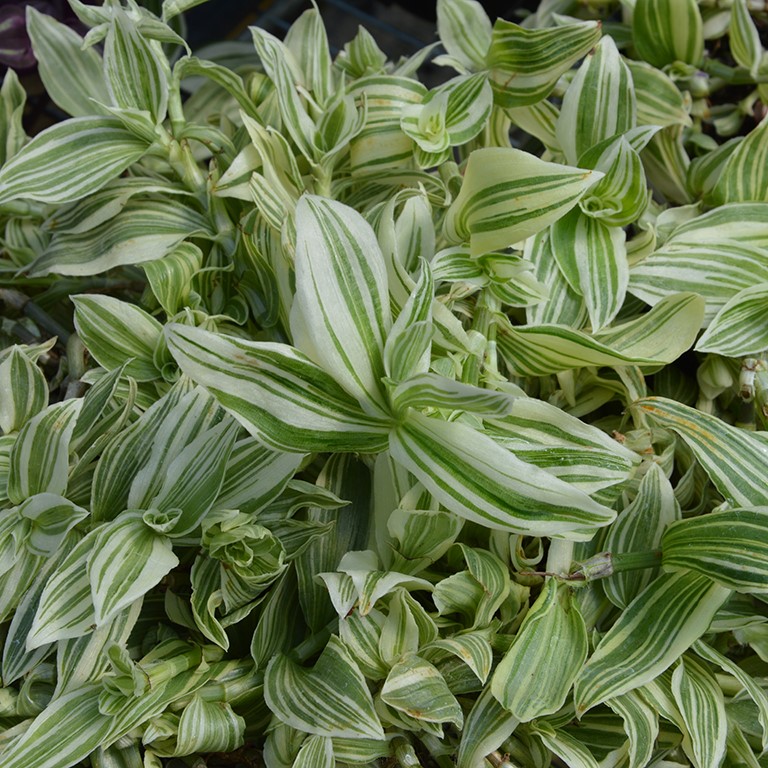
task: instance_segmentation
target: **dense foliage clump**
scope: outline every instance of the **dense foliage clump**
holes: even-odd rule
[[[740,0],[548,0],[526,19],[491,21],[475,0],[437,0],[439,44],[392,63],[364,28],[332,59],[320,14],[315,7],[298,17],[283,41],[254,27],[250,43],[227,43],[191,55],[178,16],[196,0],[164,0],[161,17],[133,3],[69,1],[86,35],[28,6],[26,25],[48,95],[69,117],[29,139],[23,121],[26,94],[12,69],[0,88],[0,213],[4,351],[0,355],[0,764],[5,768],[136,768],[244,764],[281,768],[368,766],[587,768],[763,766],[768,739],[768,384],[768,139],[764,3]],[[448,74],[430,89],[418,77],[429,57]]]

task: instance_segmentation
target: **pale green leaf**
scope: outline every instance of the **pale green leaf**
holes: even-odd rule
[[[634,599],[602,639],[575,682],[576,711],[584,712],[597,704],[632,690],[652,680],[671,665],[696,640],[705,633],[716,611],[731,592],[704,576],[695,573],[683,572],[659,577]]]
[[[341,641],[333,635],[312,669],[301,668],[285,656],[276,656],[267,668],[264,686],[264,696],[268,705],[281,721],[313,735],[382,739],[384,734],[365,680]]]
[[[357,213],[342,204],[311,196],[304,196],[296,207],[297,242],[296,247],[296,293],[291,314],[291,325],[296,345],[335,378],[343,388],[367,409],[377,414],[387,414],[386,398],[381,381],[384,375],[383,349],[391,324],[385,262],[372,229]]]
[[[367,415],[354,400],[322,369],[292,347],[282,344],[251,342],[180,325],[170,325],[167,330],[168,346],[176,361],[188,376],[208,389],[227,410],[253,434],[275,449],[299,453],[330,450],[374,452],[387,445],[388,422]]]
[[[686,727],[687,734],[683,741],[683,747],[694,764],[702,768],[718,768],[725,756],[727,735],[729,728],[722,691],[715,677],[706,666],[694,658],[684,656],[672,674],[672,691]]]
[[[96,103],[105,104],[110,101],[104,76],[102,59],[95,47],[82,48],[83,39],[75,30],[52,17],[41,13],[30,4],[27,8],[27,29],[37,61],[39,74],[49,96],[62,110],[75,117],[85,117],[100,111]]]
[[[549,579],[529,611],[510,649],[496,668],[491,683],[491,691],[503,706],[522,722],[528,722],[544,715],[552,714],[563,706],[575,678],[587,658],[588,650],[587,629],[567,585],[559,585],[555,579]]]
[[[702,18],[696,0],[636,0],[634,7],[632,28],[634,45],[640,57],[654,66],[660,68],[677,61],[698,66],[702,57],[703,47]]]
[[[650,397],[638,401],[635,405],[657,425],[672,430],[681,436],[689,446],[717,489],[726,499],[739,506],[760,506],[766,504],[768,493],[761,470],[768,454],[768,443],[750,432],[731,426],[715,416],[701,412],[689,406],[662,397]]]
[[[599,41],[601,34],[600,23],[593,21],[579,22],[543,29],[528,29],[503,19],[498,19],[493,26],[492,43],[486,59],[496,103],[505,108],[526,106],[540,101],[548,96],[561,76],[590,51]]]
[[[416,476],[443,505],[460,516],[494,529],[519,532],[528,535],[547,535],[580,540],[591,536],[595,528],[608,524],[614,519],[614,513],[591,499],[587,495],[539,469],[523,462],[486,436],[458,422],[449,423],[412,412],[406,421],[393,431],[390,442],[390,450],[394,458]]]
[[[51,203],[71,202],[93,193],[121,174],[127,167],[141,158],[148,148],[146,143],[138,139],[114,117],[76,117],[56,124],[42,131],[8,162],[0,169],[0,205],[19,198]]]
[[[450,242],[458,244],[469,240],[473,256],[508,247],[537,233],[573,208],[590,187],[602,177],[601,173],[543,161],[518,149],[490,147],[477,150],[471,154],[467,164],[460,193],[446,214],[445,233]]]

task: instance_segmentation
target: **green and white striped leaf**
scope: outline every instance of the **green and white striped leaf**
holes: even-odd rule
[[[304,84],[313,95],[318,105],[325,106],[334,94],[334,87],[331,58],[326,30],[317,7],[305,11],[293,22],[284,39],[284,45],[293,54],[300,71],[304,76]]]
[[[31,650],[60,639],[75,638],[86,634],[95,623],[95,616],[87,568],[99,530],[97,528],[80,541],[48,581],[41,596],[39,606],[27,638],[27,649]]]
[[[728,501],[739,506],[761,506],[768,504],[768,492],[761,469],[768,455],[768,443],[752,433],[729,425],[718,418],[677,402],[659,397],[650,397],[638,401],[635,405],[657,425],[672,430],[681,436],[691,449],[717,489]]]
[[[491,22],[481,4],[473,0],[437,0],[436,10],[438,35],[455,68],[457,64],[468,72],[485,69],[485,58],[492,41],[492,27]]]
[[[149,146],[143,141],[138,139],[114,117],[74,117],[44,130],[36,136],[17,154],[0,169],[0,205],[20,198],[49,203],[61,203],[77,200],[98,190],[143,156]]]
[[[663,567],[667,570],[677,571],[688,570],[701,573],[733,590],[750,594],[768,592],[768,507],[758,507],[750,509],[737,509],[711,513],[676,522],[666,529],[661,543],[663,554]]]
[[[446,236],[451,243],[458,244],[469,241],[472,256],[479,256],[491,251],[503,249],[537,233],[573,208],[590,187],[602,177],[602,173],[542,161],[534,156],[517,149],[490,147],[475,150],[468,160],[460,193],[447,212],[444,227]]]
[[[95,614],[95,623],[99,625],[109,620],[156,585],[179,561],[172,549],[170,540],[154,531],[143,522],[141,511],[124,513],[112,522],[100,528],[94,546],[94,552],[88,562],[87,568]]]
[[[163,308],[168,316],[172,316],[189,304],[192,279],[199,271],[202,266],[203,258],[202,252],[198,246],[188,242],[183,242],[162,258],[143,263],[143,268],[152,291],[155,297]]]
[[[3,79],[0,88],[0,104],[2,108],[0,112],[0,161],[3,165],[18,152],[28,140],[28,138],[23,126],[23,120],[26,103],[26,92],[20,82],[18,77],[13,69],[8,69]]]
[[[312,196],[304,196],[296,206],[296,292],[291,313],[291,326],[296,345],[327,372],[368,411],[378,415],[389,412],[382,382],[384,375],[383,349],[391,325],[386,266],[373,230],[358,213],[342,204]]]
[[[761,283],[742,290],[729,299],[713,319],[706,331],[700,338],[695,347],[696,351],[713,353],[729,357],[744,357],[759,354],[768,348],[768,330],[765,325],[765,316],[768,309],[768,283]]]
[[[491,693],[490,684],[483,689],[466,718],[457,755],[457,768],[475,768],[482,763],[483,758],[494,751],[506,741],[519,724],[518,720],[500,705]]]
[[[511,647],[496,668],[491,681],[491,691],[498,701],[521,722],[528,722],[544,715],[552,714],[561,708],[565,702],[574,680],[586,660],[588,652],[587,630],[577,606],[572,600],[571,588],[552,579],[548,579],[535,603],[531,607]]]
[[[82,294],[71,298],[75,306],[75,325],[79,335],[88,348],[91,355],[108,371],[125,365],[125,374],[141,381],[149,381],[159,378],[160,374],[154,362],[155,349],[162,338],[162,325],[141,308],[110,296]]]
[[[460,659],[470,668],[480,682],[484,684],[491,670],[493,662],[493,652],[490,640],[491,636],[490,630],[476,630],[433,641],[422,649],[425,658],[435,661],[435,657],[443,652],[447,652]]]
[[[607,535],[603,548],[613,554],[624,554],[636,552],[649,552],[660,548],[662,536],[669,525],[680,519],[681,512],[670,482],[659,464],[652,463],[642,479],[636,495],[632,502],[622,510]],[[607,597],[619,608],[625,608],[658,574],[658,569],[644,569],[636,571],[616,572],[602,582]]]
[[[334,451],[375,452],[386,446],[390,423],[367,415],[353,398],[349,395],[322,369],[294,348],[282,344],[250,342],[180,325],[167,326],[166,337],[170,351],[184,373],[209,390],[226,409],[252,434],[263,440],[273,449],[297,453]]]
[[[611,523],[615,513],[591,499],[583,492],[520,460],[485,435],[459,422],[445,422],[412,411],[405,422],[394,429],[390,441],[390,450],[394,459],[416,476],[441,504],[459,516],[493,529],[579,540],[589,539],[597,528]]]
[[[452,723],[461,730],[463,724],[463,713],[460,705],[437,668],[422,658],[411,653],[393,666],[382,687],[380,694],[382,701],[391,707],[419,721],[430,723]]]
[[[267,668],[264,685],[264,697],[270,709],[282,722],[311,734],[335,737],[383,739],[384,733],[365,680],[345,646],[336,636],[332,636],[312,669],[301,668],[285,656],[280,655],[271,660]]]
[[[579,206],[585,214],[608,225],[625,226],[637,220],[648,204],[649,192],[646,184],[645,175],[638,151],[623,136],[611,143],[595,165],[596,169],[605,172],[606,176],[581,200]]]
[[[606,36],[601,39],[594,49],[585,59],[565,93],[556,128],[557,138],[568,162],[576,165],[583,154],[602,141],[635,127],[636,121],[636,102],[630,70],[624,62],[612,38]],[[552,31],[562,33],[562,27],[557,27]]]
[[[730,50],[736,62],[750,71],[750,75],[754,78],[758,77],[758,72],[763,56],[764,51],[760,38],[759,32],[750,14],[746,0],[734,0],[731,10],[729,29],[729,36]]]
[[[658,713],[646,701],[641,694],[635,691],[629,691],[621,695],[606,701],[607,706],[622,718],[629,743],[628,762],[628,768],[643,768],[650,763],[659,733],[659,720]]]
[[[730,156],[744,139],[744,136],[736,136],[721,144],[705,154],[692,160],[688,169],[687,180],[687,186],[691,194],[696,198],[702,198],[709,204],[711,200],[711,195],[718,182],[725,164]]]
[[[717,184],[712,193],[712,197],[716,204],[743,202],[761,202],[768,201],[768,141],[768,120],[763,119],[738,145],[726,162]]]
[[[672,362],[691,347],[700,327],[704,311],[704,301],[699,295],[692,293],[677,293],[658,303],[650,312],[630,321],[605,329],[594,336],[559,325],[541,325],[515,326],[499,322],[498,349],[512,371],[519,375],[539,376],[592,365],[601,366],[649,365]]]
[[[390,670],[391,664],[385,662],[381,655],[380,648],[380,642],[383,628],[388,618],[380,611],[374,608],[364,615],[357,611],[351,610],[339,620],[339,635],[361,671],[370,680],[376,681],[385,679]]]
[[[722,690],[714,676],[704,664],[690,656],[683,656],[672,676],[672,693],[686,727],[687,734],[682,743],[683,748],[694,764],[700,768],[719,768],[726,751],[726,740],[729,728]]]
[[[170,67],[158,42],[149,40],[142,35],[138,27],[118,5],[111,13],[111,24],[104,44],[104,71],[109,92],[115,105],[122,108],[147,111],[157,125],[165,119],[168,101],[168,82],[170,78]]]
[[[83,401],[78,398],[49,406],[26,423],[19,433],[10,453],[10,468],[7,491],[8,497],[14,504],[20,504],[35,494],[49,493],[61,496],[65,494],[68,483],[70,442]]]
[[[614,318],[623,305],[629,280],[629,266],[626,253],[625,234],[622,228],[604,223],[600,219],[589,216],[577,207],[554,223],[550,229],[551,246],[561,271],[573,289],[584,297],[593,331],[597,331],[609,324]]]
[[[685,95],[667,74],[645,62],[628,59],[623,59],[632,76],[637,109],[637,125],[662,126],[680,124],[688,127],[692,121],[690,115],[690,97]]]
[[[546,721],[542,719],[531,726],[532,733],[541,740],[542,744],[570,768],[599,768],[598,762],[586,746],[563,729],[555,728]]]
[[[50,244],[43,253],[30,267],[31,273],[38,276],[53,273],[78,276],[97,274],[116,267],[149,262],[166,257],[187,237],[212,238],[214,234],[209,224],[201,214],[177,200],[137,200],[130,200],[118,214],[83,232],[60,231],[55,232]]]
[[[635,0],[632,22],[633,43],[640,57],[654,66],[660,68],[677,61],[693,65],[699,65],[703,52],[703,41],[702,18],[696,0]]]
[[[730,595],[730,591],[704,576],[689,571],[660,576],[634,599],[602,639],[575,682],[575,698],[578,712],[584,712],[596,705],[646,684],[669,667],[692,643],[704,634],[717,610]]]
[[[46,407],[49,395],[47,382],[42,370],[15,344],[6,355],[0,365],[0,392],[4,393],[0,401],[0,428],[6,434],[18,431],[28,421]]]
[[[314,735],[308,737],[304,742],[291,768],[335,768],[336,762],[334,755],[334,745],[331,738],[323,736]]]
[[[579,22],[543,29],[529,29],[499,18],[493,26],[492,43],[486,59],[496,104],[505,108],[520,107],[536,103],[547,97],[561,76],[590,51],[600,40],[601,33],[600,24],[594,21]]]
[[[267,31],[256,27],[251,27],[253,42],[267,74],[275,85],[276,97],[284,123],[285,129],[307,159],[311,161],[315,160],[313,143],[316,127],[305,108],[296,87],[297,83],[304,85],[298,63],[288,47]]]
[[[102,58],[94,47],[82,48],[83,39],[76,31],[52,17],[41,13],[34,6],[28,5],[26,13],[27,29],[38,64],[38,72],[48,94],[57,106],[73,117],[84,117],[100,112],[97,104],[108,104],[110,100],[104,76]]]
[[[433,408],[464,411],[475,414],[483,418],[504,418],[513,408],[514,398],[506,393],[493,391],[455,381],[436,374],[427,372],[414,376],[398,385],[391,394],[393,406],[403,412],[410,408]]]
[[[768,694],[751,675],[746,672],[735,662],[723,655],[701,640],[697,640],[692,647],[693,651],[703,659],[718,666],[722,671],[736,679],[743,687],[746,693],[756,705],[758,710],[758,720],[761,727],[763,750],[768,743]]]
[[[244,738],[245,720],[233,711],[229,703],[225,701],[208,701],[202,695],[196,694],[182,712],[179,721],[175,753],[177,755],[190,755],[202,752],[232,752],[242,746]]]

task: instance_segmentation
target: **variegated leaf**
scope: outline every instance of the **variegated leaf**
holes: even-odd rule
[[[618,51],[612,38],[606,36],[601,39],[594,49],[585,59],[565,94],[556,129],[557,139],[569,163],[576,165],[584,153],[602,141],[635,127],[636,121],[636,103],[631,74]],[[562,33],[562,28],[555,28],[554,32]]]
[[[587,495],[531,465],[525,463],[481,433],[458,422],[449,423],[412,412],[404,423],[393,431],[390,441],[390,450],[394,458],[416,476],[443,505],[460,516],[494,529],[520,532],[529,535],[545,535],[582,540],[590,537],[596,528],[611,523],[614,513],[591,499]]]
[[[201,752],[232,752],[242,746],[245,727],[245,720],[233,711],[229,703],[222,701],[209,701],[201,695],[194,695],[182,712],[179,720],[175,755],[190,755]]]
[[[333,635],[312,669],[301,668],[282,654],[274,658],[267,668],[264,686],[264,694],[267,704],[282,722],[309,733],[321,736],[382,739],[384,732],[373,705],[373,700],[363,677],[343,643]]]
[[[297,242],[296,247],[296,294],[291,313],[291,326],[296,345],[329,373],[367,410],[378,416],[388,412],[382,381],[384,375],[383,349],[391,324],[385,262],[372,229],[357,213],[344,205],[317,197],[306,196],[299,201],[296,211]]]
[[[500,352],[511,369],[518,375],[539,376],[591,365],[607,366],[643,365],[672,362],[691,347],[696,337],[704,312],[704,301],[699,295],[692,293],[677,293],[658,303],[650,312],[630,321],[608,328],[593,336],[558,325],[539,325],[513,326],[509,324],[499,324],[498,344]]]
[[[678,61],[688,64],[699,65],[703,50],[702,18],[696,0],[637,0],[634,7],[632,28],[634,45],[640,57],[656,67],[660,68]]]
[[[494,25],[491,46],[486,57],[486,65],[489,69],[496,103],[505,108],[526,106],[540,101],[548,96],[561,76],[598,43],[601,33],[600,24],[594,21],[579,22],[543,29],[529,29],[499,18]]]
[[[459,65],[467,71],[476,71],[484,68],[486,54],[491,44],[492,34],[491,22],[480,3],[473,0],[438,0],[436,9],[437,17],[437,28],[440,39],[452,61]]]
[[[486,755],[490,754],[509,738],[520,722],[499,704],[495,697],[491,694],[490,685],[487,685],[476,700],[465,721],[457,757],[457,768],[476,768]]]
[[[300,70],[304,76],[304,85],[310,90],[319,106],[325,106],[334,93],[334,86],[331,58],[326,30],[319,12],[315,7],[301,14],[286,33],[284,44],[293,55]]]
[[[659,465],[654,463],[648,469],[641,481],[635,499],[620,512],[616,522],[609,531],[603,546],[605,550],[615,555],[637,552],[649,552],[660,548],[662,536],[669,525],[681,518],[681,512],[670,482]],[[624,609],[658,574],[658,569],[645,569],[637,571],[618,571],[603,582],[605,593],[614,605]]]
[[[699,572],[733,590],[750,594],[768,592],[768,507],[757,507],[749,509],[738,509],[715,512],[675,522],[665,530],[661,543],[663,554],[663,565],[666,570],[682,571],[687,570]]]
[[[552,249],[560,269],[573,289],[584,297],[593,331],[597,331],[610,323],[623,305],[629,278],[629,266],[627,258],[624,231],[619,227],[604,223],[576,208],[553,224],[550,232]]]
[[[291,768],[335,768],[336,764],[334,753],[334,745],[331,738],[324,736],[314,735],[308,737],[304,742]]]
[[[70,231],[62,224],[62,232],[55,232],[49,246],[30,266],[30,271],[37,276],[52,273],[77,276],[98,274],[110,269],[131,264],[138,264],[159,259],[169,254],[187,237],[212,238],[214,234],[205,218],[194,209],[177,200],[157,200],[135,199],[128,202],[117,214],[82,232]],[[101,214],[109,212],[102,209]]]
[[[149,147],[145,142],[138,139],[114,117],[76,117],[56,124],[40,133],[0,169],[0,205],[19,198],[51,203],[71,202],[95,192],[122,173],[127,167],[141,158]]]
[[[70,443],[83,400],[73,399],[49,406],[26,423],[19,433],[10,454],[10,469],[7,492],[12,503],[20,504],[33,495],[43,493],[64,495],[68,484]]]
[[[82,48],[83,39],[75,30],[51,17],[40,12],[30,4],[27,8],[27,29],[37,61],[39,74],[49,96],[59,107],[73,117],[85,117],[101,111],[97,104],[109,104],[109,96],[104,75],[102,58],[94,47]]]
[[[639,125],[660,126],[679,124],[687,126],[691,124],[690,109],[690,96],[682,93],[675,83],[667,74],[645,62],[624,59],[632,76],[637,108],[637,121]]]
[[[528,613],[510,649],[496,668],[491,683],[491,690],[497,700],[521,722],[528,722],[544,715],[552,714],[563,706],[575,678],[587,658],[588,650],[587,630],[577,606],[572,600],[570,587],[560,584],[554,579],[549,579]]]
[[[725,163],[718,182],[711,195],[717,204],[744,202],[768,202],[768,152],[766,148],[768,132],[768,120],[763,119],[739,144]]]
[[[643,768],[648,765],[651,760],[659,733],[659,716],[652,706],[648,704],[641,694],[635,691],[629,691],[621,695],[607,700],[606,704],[622,718],[629,743],[629,768]]]
[[[149,381],[159,378],[159,372],[155,364],[155,350],[162,337],[162,327],[160,323],[139,307],[109,296],[81,294],[72,298],[75,308],[75,324],[80,336],[94,358],[108,371],[125,365],[125,373],[140,381]]]
[[[460,704],[451,692],[446,682],[437,668],[419,656],[411,654],[394,664],[382,687],[380,694],[382,700],[391,707],[419,721],[430,723],[452,723],[461,730],[464,720]]]
[[[703,663],[692,657],[683,656],[672,676],[672,692],[686,727],[687,737],[683,741],[683,748],[694,763],[701,768],[717,768],[721,763],[725,755],[727,734],[729,729],[723,694],[715,677]]]
[[[517,149],[489,147],[477,150],[471,154],[467,164],[460,193],[447,212],[445,222],[445,233],[450,242],[458,244],[469,240],[472,256],[479,256],[494,250],[505,248],[537,233],[573,208],[590,187],[602,177],[602,173],[542,161],[532,155]]]
[[[89,560],[87,569],[95,613],[95,624],[102,624],[140,597],[159,582],[179,561],[172,549],[170,540],[153,530],[143,522],[141,511],[124,513],[112,522],[100,528],[94,544],[94,552]]]
[[[638,401],[635,406],[647,415],[653,423],[676,432],[685,440],[719,492],[729,501],[740,506],[760,506],[767,504],[768,494],[761,469],[768,454],[768,443],[757,435],[730,425],[718,418],[677,402],[659,397],[650,397]]]
[[[746,0],[734,0],[731,9],[729,31],[729,40],[732,55],[739,64],[749,70],[752,77],[756,79],[763,56],[763,48],[758,30],[750,14]]]
[[[597,761],[588,748],[579,740],[563,729],[555,728],[544,720],[534,722],[531,731],[539,738],[544,746],[562,760],[563,763],[571,768],[598,768]]]
[[[180,325],[170,325],[167,331],[168,346],[176,361],[188,376],[208,389],[227,410],[253,434],[275,449],[299,453],[328,450],[374,452],[386,446],[389,422],[366,414],[354,399],[341,388],[325,371],[292,347],[280,344],[251,342]]]
[[[17,431],[30,419],[38,414],[47,404],[49,395],[47,382],[42,371],[16,344],[7,353],[0,365],[0,392],[4,393],[0,401],[0,428],[6,434]]]
[[[691,644],[705,633],[718,608],[730,596],[730,591],[704,576],[689,571],[659,577],[634,599],[603,638],[576,680],[575,691],[577,711],[584,712],[597,704],[632,690],[652,680],[671,665]]]

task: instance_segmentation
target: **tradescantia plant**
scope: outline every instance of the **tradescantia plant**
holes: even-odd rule
[[[29,6],[26,25],[49,97],[70,117],[29,139],[23,130],[24,90],[11,69],[0,87],[0,213],[5,314],[0,369],[0,764],[5,768],[135,768],[243,764],[281,768],[551,766],[762,766],[768,746],[768,491],[766,482],[768,237],[765,8],[750,0],[546,0],[525,20],[490,20],[475,0],[437,0],[439,44],[392,63],[364,29],[332,59],[320,12],[314,6],[297,19],[282,42],[267,32],[192,55],[179,33],[178,16],[196,2],[165,0],[160,17],[133,3],[95,6],[69,0],[86,37]],[[429,56],[450,74],[430,89],[417,75]]]

